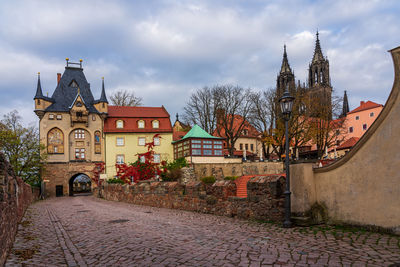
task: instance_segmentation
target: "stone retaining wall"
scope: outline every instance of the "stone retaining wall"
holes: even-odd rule
[[[27,207],[33,202],[35,198],[31,188],[28,184],[24,183],[22,179],[15,176],[13,169],[5,159],[4,155],[0,153],[0,266],[3,266],[9,251],[13,244],[18,225]]]
[[[107,200],[118,201],[141,205],[146,205],[156,207],[186,210],[232,217],[251,219],[274,221],[282,221],[284,214],[284,200],[283,191],[285,184],[285,178],[280,175],[269,175],[251,178],[247,184],[248,198],[240,198],[236,197],[236,184],[232,181],[218,181],[211,185],[196,181],[189,182],[185,185],[175,182],[158,182],[144,181],[134,185],[129,185],[103,184],[101,191],[101,196]]]

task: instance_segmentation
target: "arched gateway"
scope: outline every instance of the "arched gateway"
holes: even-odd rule
[[[74,194],[87,193],[91,193],[92,191],[92,183],[91,178],[87,175],[83,173],[79,173],[74,175],[69,179],[69,196],[74,196]]]

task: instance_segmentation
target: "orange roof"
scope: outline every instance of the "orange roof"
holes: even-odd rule
[[[117,106],[108,106],[108,117],[131,118],[147,118],[145,117],[154,118],[162,118],[160,117],[169,118],[170,116],[169,114],[163,106],[161,107],[139,107]]]
[[[187,131],[173,131],[173,141],[176,141],[182,139],[187,133]]]
[[[247,130],[249,134],[245,135],[243,134],[239,137],[257,137],[262,134],[252,125],[246,120],[245,119],[244,125],[242,130]],[[244,119],[243,118],[241,115],[234,115],[233,128],[234,129],[238,129],[242,123]],[[224,127],[220,129],[220,133],[219,135],[217,129],[214,130],[213,135],[216,136],[226,138]],[[218,128],[218,123],[217,126]]]
[[[166,111],[164,107],[137,107],[115,106],[108,106],[108,116],[105,121],[104,126],[104,132],[141,132],[145,133],[160,132],[172,132],[172,128],[168,112]],[[116,128],[116,121],[121,119],[124,123],[124,128]],[[153,128],[151,122],[158,119],[159,123],[159,128]],[[145,128],[138,128],[138,121],[142,119],[145,123]]]
[[[364,102],[365,101],[361,101],[360,104],[360,106],[351,111],[346,114],[349,114],[359,112],[365,110],[371,109],[379,107],[383,107],[383,105],[382,104],[378,104],[374,102],[370,101]]]
[[[351,148],[357,143],[360,138],[358,137],[352,137],[346,141],[336,148],[338,150],[346,149]]]

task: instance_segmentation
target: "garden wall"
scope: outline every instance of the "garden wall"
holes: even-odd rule
[[[23,182],[21,178],[15,176],[13,169],[5,159],[4,155],[0,152],[0,266],[3,266],[9,251],[13,244],[16,232],[18,227],[18,223],[22,218],[27,207],[38,197],[33,195],[38,193],[37,191],[33,194],[30,186]]]
[[[232,181],[218,181],[211,185],[208,185],[201,182],[193,181],[184,185],[177,182],[157,182],[143,181],[134,185],[125,185],[109,184],[105,183],[101,190],[101,196],[107,200],[117,201],[163,208],[177,209],[207,213],[224,216],[261,220],[282,221],[284,214],[284,198],[283,191],[285,184],[285,178],[280,175],[269,175],[251,178],[247,185],[248,198],[240,198],[236,197],[236,184]]]
[[[214,176],[218,180],[222,180],[226,176],[235,176],[252,175],[275,174],[283,173],[283,166],[282,162],[241,162],[239,163],[204,163],[206,164],[198,163],[194,163],[194,171],[197,177],[200,178],[206,176]]]

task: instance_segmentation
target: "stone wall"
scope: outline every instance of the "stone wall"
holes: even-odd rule
[[[13,169],[5,159],[4,155],[0,153],[0,266],[3,266],[4,263],[9,251],[13,244],[18,225],[27,207],[31,204],[35,197],[33,196],[31,187],[25,183],[20,178],[15,176]]]
[[[218,181],[211,185],[196,181],[189,182],[185,185],[175,182],[156,182],[144,181],[134,185],[130,185],[103,184],[101,191],[101,196],[107,200],[118,201],[136,204],[165,208],[178,209],[219,215],[224,216],[252,219],[274,221],[282,221],[284,214],[284,200],[283,191],[285,184],[285,178],[280,175],[257,176],[249,180],[247,187],[248,198],[240,198],[236,197],[236,184],[232,181]]]
[[[300,164],[291,166],[292,211],[301,215],[313,215],[323,212],[325,216],[318,216],[332,223],[358,225],[386,230],[400,234],[400,121],[400,46],[392,51],[395,69],[395,81],[390,95],[382,112],[358,142],[344,157],[325,167],[313,169],[310,164]],[[313,211],[313,207],[317,207],[318,212]]]
[[[246,162],[244,163],[217,163],[197,164],[193,164],[196,175],[199,178],[206,176],[213,176],[222,181],[225,176],[236,176],[251,175],[276,174],[283,173],[283,166],[282,162]]]

